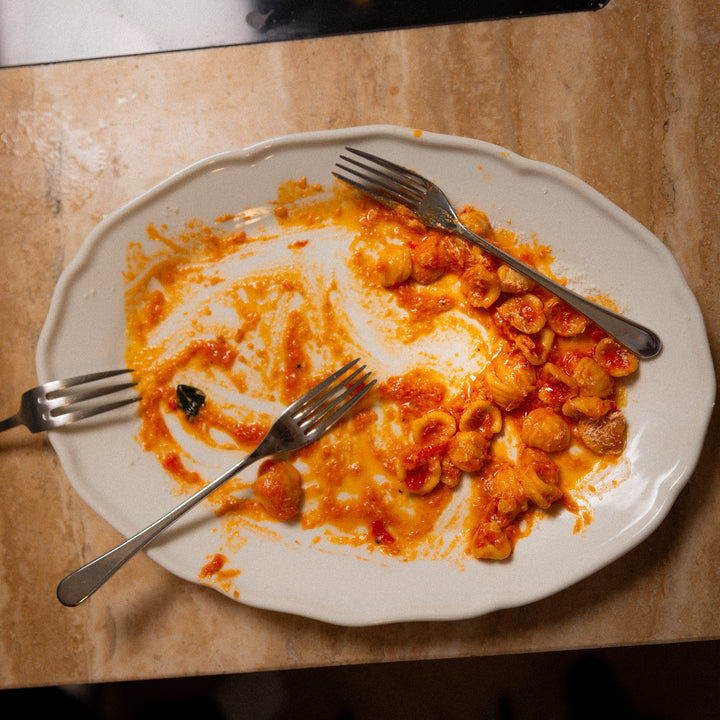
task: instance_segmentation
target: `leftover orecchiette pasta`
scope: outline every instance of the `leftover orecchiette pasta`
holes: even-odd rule
[[[543,327],[540,332],[534,335],[524,334],[518,334],[515,340],[515,346],[521,352],[528,362],[534,365],[543,365],[548,359],[553,346],[555,336],[553,331],[547,327]]]
[[[511,410],[521,405],[527,396],[533,391],[536,381],[536,372],[533,366],[519,353],[510,353],[497,356],[485,372],[484,378],[489,396],[499,407],[507,411]]]
[[[521,480],[527,498],[538,507],[546,509],[564,495],[560,483],[559,469],[547,455],[540,450],[534,449],[524,450],[521,459]]]
[[[500,282],[496,272],[491,268],[481,263],[475,263],[465,270],[461,278],[461,285],[470,305],[477,308],[487,308],[493,305],[500,298],[501,289]]]
[[[593,419],[597,419],[604,415],[611,410],[613,406],[613,402],[603,398],[591,396],[574,396],[565,401],[562,406],[562,413],[568,417],[578,420],[583,417],[587,417]]]
[[[299,513],[302,494],[302,481],[298,471],[290,462],[273,460],[263,461],[258,471],[254,486],[254,494],[269,515],[278,520],[285,521],[294,517]]]
[[[596,361],[589,357],[583,357],[578,362],[573,371],[573,378],[577,384],[581,395],[593,396],[603,398],[610,396],[613,393],[614,387],[613,379]]]
[[[509,557],[513,550],[513,546],[509,536],[502,528],[500,524],[497,520],[491,520],[487,522],[480,524],[474,531],[471,537],[468,550],[471,555],[477,559],[494,560],[503,560]]]
[[[380,283],[386,287],[390,287],[400,284],[409,278],[412,272],[412,257],[409,248],[403,245],[389,244],[380,250],[377,258],[376,265],[377,276]]]
[[[474,208],[464,207],[461,212],[462,222],[474,233],[483,237],[488,238],[492,236],[492,226],[486,213]]]
[[[522,295],[510,297],[499,305],[498,310],[500,316],[520,332],[529,335],[539,333],[545,325],[546,321],[543,304],[539,297],[531,293],[526,293]]]
[[[481,432],[474,430],[467,430],[456,433],[449,441],[447,453],[450,460],[455,466],[466,472],[477,472],[481,469],[486,457],[487,449],[489,444],[487,436]]]
[[[530,292],[534,287],[535,283],[531,279],[505,264],[501,264],[498,268],[497,273],[501,286],[502,292],[510,294],[517,294]]]
[[[527,511],[529,501],[523,485],[521,471],[519,466],[503,463],[495,463],[488,474],[485,486],[489,496],[497,503],[497,516],[502,518],[504,524],[513,521],[520,513]]]
[[[613,339],[606,336],[598,342],[595,348],[593,357],[597,363],[613,377],[625,377],[637,371],[638,367],[638,360],[636,356],[626,348]]]
[[[619,410],[603,415],[596,419],[589,418],[582,418],[578,423],[578,432],[584,443],[589,449],[601,455],[618,454],[624,450],[626,426],[623,414]]]
[[[570,337],[579,335],[585,331],[588,325],[587,318],[558,298],[552,295],[544,304],[545,315],[549,326],[555,333],[563,337]]]
[[[448,269],[449,261],[445,239],[436,233],[428,233],[415,244],[411,251],[412,276],[418,283],[428,284],[439,278]]]
[[[550,408],[542,407],[531,411],[525,418],[522,424],[521,435],[523,441],[530,447],[539,449],[549,453],[559,452],[568,448],[571,441],[571,435],[569,427],[563,417]]]
[[[500,432],[503,424],[502,413],[498,407],[488,400],[484,399],[472,401],[463,409],[458,425],[460,431],[478,431],[489,437]]]
[[[447,412],[436,410],[428,413],[413,421],[411,429],[413,438],[416,443],[440,443],[448,441],[455,434],[457,427],[457,423],[453,415]]]
[[[440,461],[436,456],[411,467],[406,467],[400,462],[397,467],[398,478],[405,489],[409,492],[424,495],[434,490],[440,481],[442,469]]]

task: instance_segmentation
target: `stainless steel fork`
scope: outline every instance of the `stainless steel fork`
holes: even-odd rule
[[[100,385],[100,381],[133,372],[127,369],[100,372],[47,382],[23,393],[19,411],[14,415],[0,422],[0,432],[19,425],[25,425],[31,432],[35,433],[56,428],[63,425],[113,410],[138,401],[140,396],[120,399],[109,403],[97,404],[87,404],[90,400],[118,393],[133,387],[137,383],[127,382]]]
[[[379,157],[358,149],[346,147],[355,157],[340,155],[340,159],[347,164],[336,163],[336,167],[341,171],[332,173],[339,179],[370,195],[383,204],[390,207],[402,205],[414,212],[426,225],[452,232],[477,245],[523,275],[527,276],[577,310],[638,356],[644,358],[652,358],[660,352],[662,345],[656,333],[637,323],[589,300],[552,280],[471,231],[462,224],[446,196],[437,185],[413,171]]]
[[[341,419],[367,394],[376,381],[370,380],[372,372],[365,372],[365,365],[352,370],[360,360],[356,359],[331,375],[285,409],[272,425],[263,440],[248,456],[149,526],[110,551],[80,568],[61,581],[57,590],[58,599],[66,606],[77,606],[96,591],[134,555],[185,513],[248,465],[270,455],[290,452],[306,446],[318,439],[329,430]]]

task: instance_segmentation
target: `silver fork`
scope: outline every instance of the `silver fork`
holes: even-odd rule
[[[140,397],[126,398],[103,404],[87,404],[87,401],[117,393],[133,387],[137,383],[129,382],[99,385],[99,381],[133,372],[129,368],[81,375],[61,380],[50,381],[29,390],[22,394],[20,409],[16,414],[0,422],[0,432],[24,424],[31,432],[35,433],[56,428],[66,424],[107,412],[138,401]]]
[[[60,582],[57,591],[58,600],[66,606],[77,606],[96,591],[134,555],[190,509],[247,466],[267,456],[296,450],[308,445],[322,436],[342,418],[365,396],[376,381],[370,379],[372,372],[364,372],[366,365],[353,369],[360,360],[356,359],[331,375],[285,409],[272,425],[262,441],[248,456],[146,528],[108,552],[73,572]]]
[[[386,206],[393,207],[400,204],[414,212],[426,225],[452,232],[475,244],[554,294],[581,313],[638,356],[644,358],[652,358],[661,351],[661,341],[653,331],[587,299],[540,273],[471,231],[462,224],[447,198],[437,185],[413,171],[379,157],[358,149],[346,147],[355,157],[339,156],[346,164],[337,163],[336,167],[343,173],[332,173],[339,179],[370,195]]]

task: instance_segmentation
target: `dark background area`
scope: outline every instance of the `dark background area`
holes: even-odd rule
[[[259,39],[273,40],[296,39],[352,32],[364,32],[462,22],[468,22],[513,17],[601,9],[609,0],[443,0],[430,2],[426,0],[256,0],[253,11],[248,15],[248,21],[260,34]]]
[[[518,720],[595,720],[700,720],[720,717],[720,641],[458,659],[351,666],[64,687],[7,690],[0,692],[0,711],[6,717],[43,715],[58,720],[146,720],[169,717],[175,720],[305,720],[443,720],[447,719]]]

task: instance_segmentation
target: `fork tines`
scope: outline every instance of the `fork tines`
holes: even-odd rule
[[[427,182],[424,178],[413,171],[367,152],[347,146],[346,150],[374,164],[365,163],[353,157],[341,154],[340,159],[349,164],[336,163],[336,167],[344,173],[333,172],[334,176],[356,188],[371,195],[384,204],[388,202],[407,204],[416,204],[420,202],[427,187]]]
[[[48,397],[55,396],[61,391],[76,387],[77,386],[96,382],[132,372],[132,369],[119,369],[117,370],[98,372],[75,376],[59,380],[50,381],[42,385]],[[78,394],[82,391],[70,391],[74,394]],[[129,383],[130,387],[136,383]],[[104,394],[101,390],[99,394]]]
[[[346,375],[360,360],[355,359],[331,375],[296,403],[292,410],[295,420],[303,430],[308,429],[308,434],[323,434],[365,396],[376,382],[375,378],[371,380],[372,372],[365,372],[365,364]]]
[[[49,382],[44,385],[47,406],[53,418],[69,415],[71,422],[86,418],[139,401],[139,396],[120,399],[101,404],[92,404],[82,407],[78,407],[79,403],[116,394],[135,387],[138,383],[131,381],[108,384],[99,381],[130,373],[131,369],[124,369],[102,372],[92,373]]]

